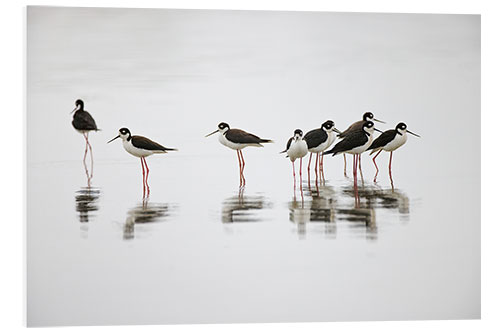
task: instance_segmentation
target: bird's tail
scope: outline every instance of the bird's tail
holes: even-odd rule
[[[168,152],[166,151],[178,151],[178,149],[174,148],[166,148],[162,151]]]
[[[268,139],[262,139],[261,138],[260,143],[272,143],[275,141]]]
[[[372,149],[372,150],[369,155],[371,155],[379,151],[380,150],[382,149]]]

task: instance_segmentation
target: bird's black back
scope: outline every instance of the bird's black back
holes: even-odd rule
[[[97,126],[95,121],[88,111],[80,110],[74,113],[72,124],[75,129],[85,131],[98,131]]]
[[[155,142],[147,138],[142,136],[135,135],[131,137],[132,145],[135,147],[146,150],[153,151],[173,151],[177,149],[171,148],[167,148],[158,143]]]
[[[324,142],[327,141],[328,137],[327,133],[322,129],[320,127],[319,129],[315,129],[308,132],[303,138],[306,142],[308,147],[308,149],[314,148],[318,146]]]
[[[344,131],[337,135],[340,138],[342,138],[346,136],[350,133],[362,129],[363,125],[365,121],[363,119],[352,124]]]
[[[394,139],[397,134],[397,130],[393,129],[392,129],[385,131],[378,137],[374,140],[368,149],[369,150],[375,149],[383,147]]]
[[[357,147],[364,145],[368,140],[368,134],[362,129],[357,131],[353,132],[347,134],[343,140],[339,142],[330,150],[323,154],[331,154],[335,155],[340,153],[345,152]]]
[[[242,130],[238,129],[230,129],[225,133],[226,139],[234,143],[247,144],[252,144],[267,143],[272,141],[267,139],[262,139],[254,134],[248,133]]]

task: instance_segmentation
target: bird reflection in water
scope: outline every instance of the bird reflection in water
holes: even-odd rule
[[[75,199],[76,206],[75,207],[78,214],[80,225],[81,232],[83,237],[87,239],[88,233],[88,223],[95,218],[95,212],[97,212],[99,208],[97,204],[99,199],[100,191],[99,189],[88,186],[89,187],[83,187],[76,192]]]
[[[312,187],[306,186],[303,195],[307,199],[297,200],[298,196],[294,195],[293,201],[289,202],[289,218],[296,226],[299,237],[305,238],[307,228],[313,226],[312,222],[323,223],[324,228],[323,233],[330,238],[335,238],[338,232],[344,226],[348,226],[349,230],[355,235],[363,234],[369,240],[377,240],[378,231],[376,215],[384,211],[388,213],[394,212],[399,215],[400,220],[409,221],[409,200],[405,193],[397,189],[390,188],[386,189],[376,186],[353,186],[352,181],[350,185],[341,187],[340,193],[336,193],[331,186],[323,185]]]
[[[136,232],[136,225],[140,225],[157,222],[163,221],[171,215],[172,207],[165,203],[149,203],[149,197],[143,199],[142,203],[134,207],[128,211],[126,221],[123,230],[123,239],[126,240],[134,239]]]
[[[311,223],[315,223],[315,227],[318,225],[322,225],[321,233],[322,233],[328,238],[335,238],[336,234],[335,213],[336,200],[335,199],[335,192],[331,186],[323,185],[317,185],[314,187],[305,187],[310,191],[306,192],[306,196],[312,199],[305,201],[303,191],[301,188],[301,200],[297,202],[295,194],[293,201],[289,202],[289,219],[296,225],[298,234],[300,238],[305,238],[307,230],[307,225]]]
[[[365,186],[358,188],[347,186],[342,188],[342,194],[350,197],[354,197],[356,203],[354,208],[339,208],[337,211],[339,218],[351,222],[359,222],[363,223],[366,230],[368,239],[376,239],[378,230],[376,220],[376,211],[387,210],[388,212],[395,211],[399,214],[400,220],[405,221],[409,220],[409,198],[405,193],[397,189],[386,189],[376,186]]]
[[[257,222],[263,219],[257,214],[263,209],[270,208],[271,204],[264,196],[256,195],[244,195],[244,188],[240,188],[238,195],[233,196],[225,200],[222,205],[222,223],[247,222]]]

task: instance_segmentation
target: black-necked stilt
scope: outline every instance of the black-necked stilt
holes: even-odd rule
[[[307,155],[308,151],[307,143],[302,139],[303,133],[299,128],[294,131],[294,136],[289,139],[287,143],[286,149],[280,153],[286,153],[292,163],[293,170],[294,184],[294,189],[295,187],[296,179],[295,175],[295,171],[294,162],[296,159],[300,159],[300,167],[299,171],[300,179],[300,186],[302,189],[302,158]]]
[[[337,135],[339,138],[343,138],[348,134],[352,132],[357,131],[361,129],[365,121],[376,121],[381,123],[385,123],[386,122],[376,119],[371,111],[368,111],[363,114],[362,120],[355,122],[349,126],[346,130]],[[346,169],[346,158],[345,154],[343,154],[344,158],[344,176],[347,176]],[[361,165],[361,159],[360,157],[359,164],[359,169],[362,176]]]
[[[251,134],[239,129],[231,129],[227,123],[223,122],[218,124],[218,129],[211,133],[204,136],[207,137],[219,132],[219,142],[223,145],[227,147],[237,151],[238,161],[239,161],[240,181],[240,187],[245,185],[246,181],[243,174],[245,163],[242,152],[242,149],[249,146],[262,147],[262,143],[270,143],[274,141],[267,139],[262,139],[255,135]]]
[[[84,110],[84,103],[81,99],[77,99],[75,102],[76,107],[74,109],[71,113],[74,113],[73,118],[72,124],[76,131],[80,132],[84,136],[86,143],[84,156],[83,161],[87,175],[88,181],[90,187],[90,180],[93,175],[93,157],[92,148],[89,142],[88,137],[88,133],[91,131],[98,131],[96,123],[90,113]],[[89,177],[87,167],[85,162],[88,149],[90,149],[91,163],[91,174]]]
[[[136,135],[132,135],[128,128],[121,128],[118,135],[114,138],[107,142],[109,143],[119,138],[123,139],[122,140],[124,149],[132,155],[140,158],[143,176],[143,193],[145,194],[147,188],[147,195],[150,191],[149,186],[147,182],[149,174],[149,169],[146,162],[145,158],[153,154],[163,153],[167,153],[169,151],[178,151],[174,148],[167,148],[145,137]]]
[[[382,150],[390,152],[389,173],[392,183],[392,171],[391,173],[392,155],[393,151],[402,146],[407,140],[407,132],[415,136],[420,137],[419,135],[408,130],[406,124],[401,122],[394,129],[388,130],[384,132],[376,139],[373,142],[368,149],[373,151],[369,154],[378,153],[373,157],[373,161],[377,170],[374,178],[374,182],[376,182],[376,178],[379,170],[375,160]]]
[[[374,127],[374,123],[371,121],[365,121],[362,126],[361,130],[356,131],[349,133],[344,137],[342,141],[338,142],[332,149],[323,153],[323,155],[330,154],[336,155],[342,153],[349,153],[353,155],[353,174],[355,185],[357,184],[357,170],[359,158],[360,154],[366,151],[371,144],[373,140],[373,134],[374,130],[380,131]]]
[[[320,157],[320,154],[331,146],[335,140],[335,136],[332,132],[340,133],[340,131],[335,128],[335,124],[332,120],[328,120],[322,124],[321,128],[315,129],[308,132],[306,134],[304,137],[308,147],[308,151],[311,153],[308,165],[308,177],[310,180],[310,166],[312,158],[313,153],[316,153],[316,167],[315,165],[316,180],[317,182],[318,174],[318,159],[320,158],[320,176],[323,171],[323,163],[322,156]],[[324,180],[324,173],[323,178]]]

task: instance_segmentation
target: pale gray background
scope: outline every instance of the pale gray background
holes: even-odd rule
[[[478,318],[480,314],[480,17],[475,15],[433,15],[111,9],[30,7],[28,11],[28,139],[28,321],[30,325],[84,324],[297,321]],[[368,109],[389,123],[382,130],[403,121],[423,139],[412,138],[394,156],[395,185],[410,198],[410,215],[401,223],[399,217],[379,211],[377,241],[368,241],[356,231],[339,224],[333,240],[320,228],[311,230],[305,239],[298,238],[293,224],[288,221],[288,203],[292,198],[289,162],[277,155],[295,128],[308,130],[319,126],[325,119],[333,119],[342,130]],[[121,235],[127,212],[141,201],[139,161],[124,152],[120,143],[105,144],[122,126],[180,150],[177,154],[150,157],[152,202],[168,203],[174,210],[168,221],[145,227],[132,242],[123,242]],[[263,149],[246,149],[247,196],[263,196],[270,206],[259,215],[260,223],[224,225],[219,220],[225,204],[238,188],[236,154],[219,144],[215,138],[203,138],[222,120],[277,142]],[[86,184],[81,164],[83,138],[72,129],[70,112],[76,98],[82,98],[103,132],[91,135],[96,163],[93,185],[101,189],[98,214],[87,226],[79,225],[75,210],[75,191]],[[326,176],[335,191],[344,184],[341,158],[325,159]],[[387,186],[387,155],[380,156],[382,186]],[[373,168],[366,156],[363,161],[367,180],[373,176]]]

